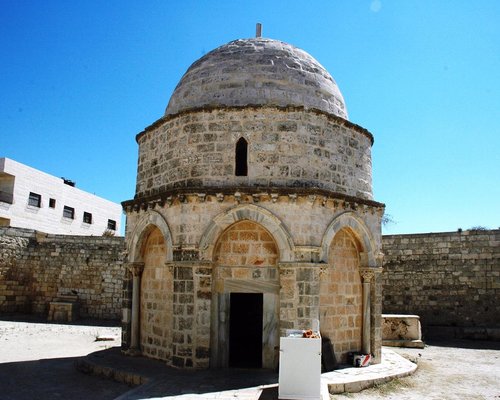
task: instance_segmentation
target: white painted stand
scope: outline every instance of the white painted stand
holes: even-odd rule
[[[321,338],[305,338],[288,336],[280,338],[280,357],[279,380],[279,399],[302,399],[321,400]]]

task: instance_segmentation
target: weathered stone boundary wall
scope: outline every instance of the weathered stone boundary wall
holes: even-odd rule
[[[423,328],[424,338],[437,337],[450,337],[500,340],[500,272],[500,230],[474,230],[443,233],[416,234],[383,236],[384,270],[382,275],[383,289],[383,313],[416,314],[420,316]]]
[[[78,294],[81,316],[104,319],[117,319],[121,318],[124,247],[124,237],[110,237],[74,236],[46,234],[31,230],[15,228],[0,228],[0,312],[20,312],[40,314],[47,314],[49,303],[59,295]]]
[[[500,340],[500,301],[500,230],[490,230],[402,235],[389,235],[382,237],[385,256],[383,278],[383,313],[416,314],[420,316],[425,338],[436,336],[479,338]],[[89,237],[42,234],[32,230],[13,228],[0,228],[0,313],[13,312],[31,312],[46,315],[49,302],[61,294],[77,292],[81,305],[80,314],[85,317],[120,319],[122,311],[122,287],[125,274],[123,262],[124,241],[123,237]]]

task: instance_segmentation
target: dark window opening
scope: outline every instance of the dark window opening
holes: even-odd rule
[[[28,201],[28,205],[40,208],[41,206],[41,196],[42,195],[31,192],[30,192]]]
[[[84,212],[83,215],[83,222],[88,224],[92,224],[92,214],[87,212]]]
[[[65,218],[74,219],[74,215],[75,211],[74,208],[66,206],[64,206],[63,213],[63,217]]]
[[[114,230],[116,230],[116,221],[109,219],[108,220],[107,229]]]
[[[56,206],[56,200],[52,198],[50,198],[49,201],[49,207],[51,208],[55,208]]]
[[[248,143],[244,138],[240,138],[236,144],[235,155],[235,176],[248,176],[248,166],[247,162],[248,152]]]
[[[2,227],[6,227],[10,226],[10,219],[0,217],[0,226]]]
[[[229,343],[229,366],[240,368],[262,368],[262,352],[263,308],[263,293],[230,293]]]

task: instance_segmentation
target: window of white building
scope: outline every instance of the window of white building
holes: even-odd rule
[[[70,219],[74,219],[75,212],[74,208],[66,206],[64,206],[63,213],[63,217],[66,218]]]
[[[83,222],[87,224],[92,224],[92,214],[88,212],[84,212],[83,215]]]
[[[107,229],[114,230],[116,230],[116,221],[114,220],[108,219]]]
[[[28,205],[40,208],[41,206],[41,195],[36,193],[30,192],[28,201]]]

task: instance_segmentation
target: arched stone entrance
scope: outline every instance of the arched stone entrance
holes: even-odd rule
[[[377,276],[381,269],[381,252],[369,229],[356,213],[348,211],[335,217],[328,227],[323,237],[321,251],[321,259],[326,265],[323,269],[320,285],[320,311],[321,329],[332,341],[337,357],[344,361],[348,351],[361,351],[366,354],[373,353],[378,363],[381,357],[380,324],[381,307],[379,299],[380,293],[380,283]],[[358,311],[361,303],[361,312]]]
[[[156,227],[151,227],[141,250],[144,266],[142,274],[140,294],[140,346],[143,354],[155,358],[167,360],[170,356],[170,350],[172,338],[172,312],[173,278],[171,270],[165,266],[167,247],[165,239],[161,231]]]
[[[361,351],[362,345],[362,318],[363,306],[362,285],[360,271],[360,255],[362,251],[360,243],[348,229],[344,228],[335,235],[330,245],[328,267],[324,271],[320,281],[320,324],[322,334],[330,339],[334,347],[334,351],[339,361],[345,362],[349,351]]]
[[[277,364],[277,349],[279,345],[279,278],[277,268],[279,253],[278,247],[273,237],[261,224],[248,220],[243,220],[233,224],[222,233],[215,245],[213,274],[214,290],[212,301],[212,367],[238,367],[275,368]]]
[[[128,296],[125,295],[122,325],[122,335],[128,353],[133,354],[143,353],[156,358],[167,359],[171,348],[170,325],[163,325],[162,321],[168,322],[168,313],[172,308],[171,296],[172,290],[171,272],[167,269],[165,263],[172,260],[172,237],[167,222],[161,214],[151,209],[136,223],[132,233],[127,236],[127,245],[128,259],[126,280]]]

